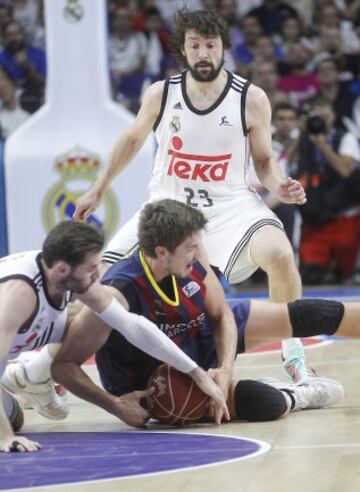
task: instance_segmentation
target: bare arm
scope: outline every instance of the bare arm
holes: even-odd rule
[[[81,367],[84,362],[104,345],[111,332],[110,328],[98,318],[92,310],[85,306],[72,321],[63,344],[54,361],[51,368],[52,375],[56,381],[60,382],[74,394],[79,397],[102,408],[133,427],[143,427],[149,416],[148,412],[139,405],[139,399],[145,396],[151,391],[135,392],[120,397],[116,397],[105,391],[94,383]]]
[[[74,220],[82,220],[89,216],[99,205],[103,195],[107,188],[117,175],[121,173],[132,160],[141,148],[151,131],[160,111],[164,82],[156,82],[148,88],[144,95],[142,105],[135,120],[124,133],[120,136],[113,149],[104,172],[98,179],[90,190],[77,200],[74,216]]]
[[[280,169],[273,155],[271,140],[271,109],[269,101],[264,91],[258,87],[251,85],[248,92],[246,107],[246,119],[248,127],[251,152],[253,158],[255,170],[262,185],[275,195],[279,200],[285,203],[293,203],[302,204],[306,201],[304,189],[299,182],[291,178],[285,178],[282,174]]]
[[[30,286],[24,280],[10,280],[0,285],[0,363],[6,361],[12,343],[18,331],[30,318],[36,307],[36,295]],[[12,429],[3,407],[2,394],[0,391],[0,451],[9,452],[14,441],[15,437]],[[24,437],[17,436],[16,440],[22,447],[24,451],[35,451],[39,449],[38,443],[31,441]]]
[[[235,320],[233,314],[226,301],[223,290],[219,282],[211,268],[210,268],[205,279],[206,288],[205,305],[206,313],[212,324],[214,332],[214,340],[218,361],[218,369],[224,373],[225,378],[228,384],[231,380],[237,345],[237,330]]]
[[[327,143],[325,135],[320,134],[318,135],[313,135],[311,138],[315,145],[323,152],[324,156],[331,166],[341,177],[345,178],[349,177],[352,172],[354,168],[354,163],[353,158],[349,156],[341,155],[333,150]]]

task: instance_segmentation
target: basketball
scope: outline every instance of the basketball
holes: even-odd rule
[[[148,409],[151,416],[163,423],[174,425],[187,425],[196,422],[206,414],[209,404],[209,397],[199,389],[191,377],[174,369],[168,365],[164,364],[156,369],[150,377],[148,383],[148,387],[155,386],[155,391],[148,399]]]

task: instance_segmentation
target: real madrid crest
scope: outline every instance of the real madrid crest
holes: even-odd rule
[[[60,156],[55,160],[54,167],[61,177],[51,188],[47,193],[42,204],[42,220],[44,227],[47,232],[51,230],[56,224],[62,220],[71,219],[75,210],[75,205],[76,199],[89,189],[90,184],[95,180],[101,162],[99,156],[77,145],[64,154]],[[87,219],[87,222],[93,224],[104,232],[107,239],[115,232],[118,222],[118,203],[114,193],[110,189],[105,192],[103,200],[98,210]]]
[[[176,133],[180,131],[181,128],[180,117],[176,115],[174,115],[171,120],[169,124],[169,127],[172,133]]]

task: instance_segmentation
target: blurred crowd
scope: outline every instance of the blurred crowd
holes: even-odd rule
[[[307,191],[308,203],[300,208],[280,203],[262,188],[253,171],[251,182],[267,203],[280,217],[297,254],[304,284],[316,284],[338,282],[360,283],[360,32],[360,0],[108,0],[109,58],[109,72],[113,99],[134,113],[138,111],[143,91],[154,81],[163,79],[181,70],[171,53],[172,19],[178,8],[199,9],[215,9],[229,23],[233,47],[225,54],[224,67],[250,80],[266,91],[273,109],[273,148],[284,173],[299,178]],[[46,80],[45,30],[42,0],[0,0],[0,127],[3,140],[43,103]]]

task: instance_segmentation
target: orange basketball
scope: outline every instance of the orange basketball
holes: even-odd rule
[[[150,377],[148,383],[148,387],[152,386],[155,387],[155,391],[148,399],[148,408],[152,417],[158,419],[160,422],[173,425],[185,425],[196,422],[206,414],[209,404],[209,397],[199,389],[190,376],[180,372],[165,364],[163,364],[156,369]]]

